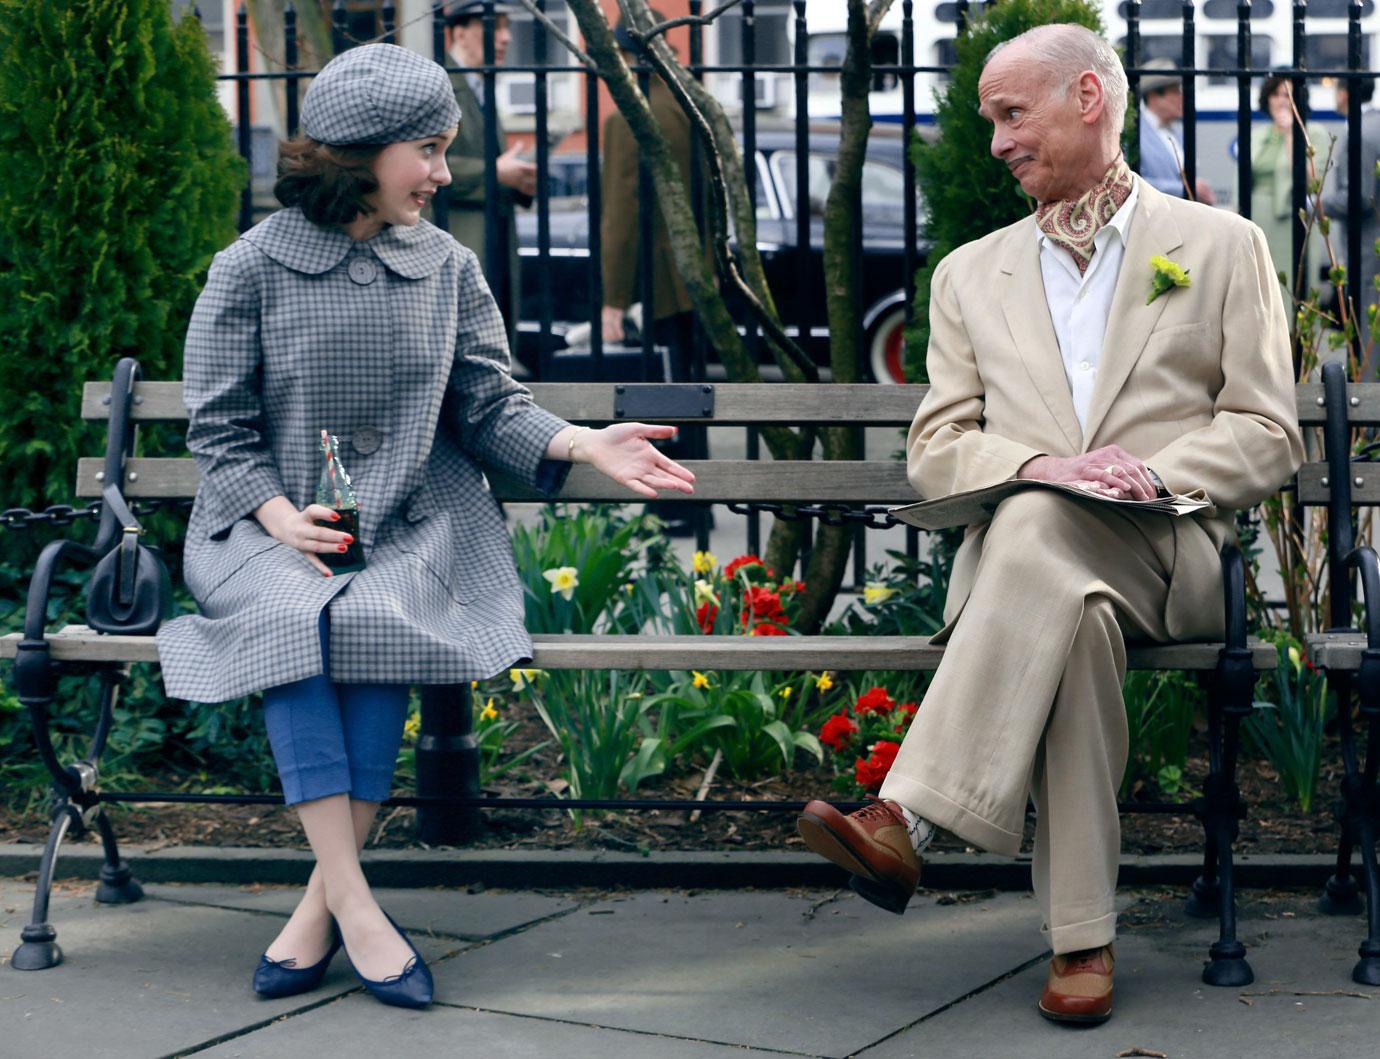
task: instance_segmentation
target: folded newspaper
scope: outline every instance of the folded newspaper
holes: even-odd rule
[[[1176,517],[1199,513],[1215,515],[1215,508],[1200,488],[1185,494],[1174,494],[1149,500],[1115,499],[1075,485],[1030,479],[1013,479],[986,488],[968,491],[890,509],[890,514],[899,520],[922,529],[933,530],[962,526],[990,519],[998,504],[1015,493],[1030,488],[1051,489],[1089,503],[1114,505],[1124,510],[1168,515]]]

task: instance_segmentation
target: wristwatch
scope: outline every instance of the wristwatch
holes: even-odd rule
[[[1172,494],[1165,486],[1163,482],[1153,469],[1147,467],[1146,471],[1152,483],[1156,488],[1158,497],[1166,497]]]

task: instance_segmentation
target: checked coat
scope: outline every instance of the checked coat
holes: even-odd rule
[[[184,355],[184,395],[189,414],[188,444],[201,476],[186,540],[184,577],[202,612],[164,624],[157,639],[169,695],[213,703],[321,673],[318,617],[329,606],[331,679],[347,683],[452,683],[489,676],[531,655],[521,594],[504,521],[478,466],[481,462],[548,493],[558,490],[570,465],[544,458],[551,437],[568,424],[536,406],[527,390],[511,378],[503,324],[473,253],[424,220],[414,227],[389,227],[367,242],[312,223],[295,207],[271,215],[216,257],[190,323]],[[312,502],[323,461],[318,437],[322,428],[340,436],[342,460],[356,487],[367,569],[325,578],[296,550],[267,535],[252,513],[277,494],[301,508]]]

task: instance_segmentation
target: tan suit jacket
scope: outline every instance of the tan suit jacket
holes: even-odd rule
[[[922,496],[936,497],[1007,481],[1030,458],[1043,454],[1067,457],[1114,443],[1144,460],[1172,492],[1204,489],[1218,512],[1195,520],[1207,534],[1176,526],[1179,554],[1165,619],[1170,634],[1193,625],[1176,607],[1176,584],[1215,575],[1218,548],[1233,535],[1232,510],[1254,505],[1292,475],[1302,458],[1286,317],[1263,234],[1257,226],[1226,211],[1167,197],[1142,180],[1109,318],[1086,429],[1080,429],[1044,293],[1035,220],[1032,216],[957,249],[933,273],[928,371],[932,387],[910,427],[907,447],[909,479]],[[970,526],[955,561],[945,617],[952,623],[969,595],[986,527]],[[1189,271],[1191,283],[1147,303],[1153,254],[1165,255]]]

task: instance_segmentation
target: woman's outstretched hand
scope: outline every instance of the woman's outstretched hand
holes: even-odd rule
[[[315,520],[335,521],[338,517],[332,509],[314,503],[299,511],[285,496],[278,496],[266,502],[255,511],[255,517],[270,536],[301,552],[314,567],[327,577],[333,576],[331,570],[319,559],[318,554],[344,552],[353,539],[350,534],[316,525]]]
[[[653,425],[633,422],[614,424],[598,430],[583,428],[562,431],[552,440],[551,451],[559,458],[569,457],[576,462],[587,462],[613,480],[650,499],[655,499],[658,490],[669,489],[692,495],[694,474],[658,450],[649,439],[666,439],[675,436],[676,428],[669,425]]]

